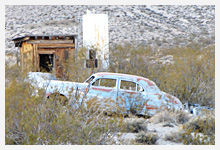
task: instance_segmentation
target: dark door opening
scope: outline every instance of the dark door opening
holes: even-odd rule
[[[40,64],[39,68],[40,66],[40,72],[52,72],[54,65],[54,54],[39,54],[39,63],[40,61],[39,66]]]

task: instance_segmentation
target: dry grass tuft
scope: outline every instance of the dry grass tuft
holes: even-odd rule
[[[141,132],[137,134],[136,138],[136,142],[149,145],[153,145],[156,144],[156,143],[159,138],[159,136],[155,133],[148,133],[141,131]]]
[[[179,143],[177,142],[182,142],[182,136],[183,132],[181,131],[177,132],[172,132],[168,134],[165,136],[165,140],[174,142]]]
[[[159,123],[163,122],[170,123],[183,124],[189,121],[192,116],[190,114],[183,111],[179,111],[175,112],[166,110],[159,112],[149,120],[153,123]]]
[[[171,133],[165,136],[165,140],[167,140],[175,142],[183,142],[183,144],[188,145],[214,145],[215,143],[215,118],[207,116],[202,116],[204,117],[192,117],[189,121],[184,124],[182,130],[179,130],[181,131]]]
[[[145,131],[146,133],[147,129],[147,124],[145,123],[145,119],[143,118],[134,118],[127,120],[127,121],[126,125],[127,123],[127,132],[138,133],[142,131]]]

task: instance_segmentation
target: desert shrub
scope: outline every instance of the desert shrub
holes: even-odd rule
[[[184,130],[184,132],[182,134],[182,140],[183,144],[188,145],[215,145],[215,135],[206,135],[202,133],[199,133],[197,129],[195,132],[192,132],[192,129],[186,129],[188,130]]]
[[[23,81],[27,72],[22,71],[18,65],[10,66],[6,63],[5,70],[5,143],[8,144],[96,144],[102,144],[111,143],[111,137],[108,136],[113,135],[127,126],[123,124],[123,118],[116,115],[109,117],[103,115],[103,111],[99,111],[94,107],[89,111],[90,107],[86,109],[82,107],[73,113],[68,107],[58,106],[54,103],[54,99],[45,99],[43,90],[38,90],[42,93],[36,96],[31,95],[36,89]],[[131,74],[142,76],[150,79],[156,83],[161,90],[171,94],[179,98],[183,104],[185,102],[197,103],[208,106],[214,107],[215,103],[215,51],[213,47],[202,48],[196,45],[189,47],[178,48],[159,50],[155,51],[148,47],[138,47],[130,45],[121,46],[120,45],[110,48],[110,64],[107,71],[112,72],[117,72]],[[93,70],[85,68],[85,49],[78,50],[77,59],[70,58],[67,62],[63,64],[65,76],[64,80],[77,81],[81,82],[90,76],[93,72],[102,71],[104,68],[98,68]],[[184,114],[180,114],[175,118],[166,111],[158,119],[154,118],[156,122],[166,121],[170,122],[183,123],[189,119]],[[193,133],[195,128],[184,128],[185,136],[183,136],[185,140],[190,139],[192,131]],[[208,134],[213,133],[213,125],[209,130],[210,124],[208,124],[208,130],[204,127],[200,127],[202,133]],[[147,130],[142,123],[136,123],[137,129],[131,129],[134,131]],[[208,136],[210,143],[213,144],[214,136]],[[169,56],[169,60],[163,60],[164,56]],[[207,122],[202,124],[207,127]],[[192,143],[192,140],[184,143]]]
[[[180,131],[178,132],[172,132],[166,135],[165,136],[165,140],[174,142],[179,143],[177,142],[182,142],[182,132]]]
[[[189,121],[192,117],[190,114],[184,111],[179,111],[175,113],[174,112],[174,117],[176,121],[176,123],[183,124]]]
[[[62,80],[65,80],[77,82],[83,82],[92,74],[96,72],[107,71],[108,71],[105,67],[104,69],[101,63],[103,62],[99,61],[98,64],[98,68],[86,68],[86,55],[88,55],[87,53],[89,50],[85,48],[80,48],[77,53],[77,57],[75,58],[70,57],[69,59],[64,61],[62,65],[63,70],[62,71],[63,75],[64,73],[64,78],[63,76]],[[98,51],[97,49],[92,47],[91,49],[95,50],[96,52]],[[100,59],[97,53],[96,55],[98,60]]]
[[[145,123],[145,119],[143,118],[135,118],[127,120],[127,124],[126,122],[127,126],[127,132],[139,133],[139,132],[143,131],[147,131],[147,124]]]
[[[165,137],[165,140],[169,141],[176,142],[176,143],[181,142],[186,145],[208,145],[208,142],[204,140],[207,140],[207,137],[202,136],[197,133],[199,132],[192,132],[192,130],[185,131],[183,130],[178,132],[173,132],[169,134],[168,133]]]
[[[182,130],[181,130],[177,132],[171,133],[165,136],[165,140],[167,140],[175,142],[183,142],[183,144],[188,145],[214,145],[215,143],[215,119],[212,117],[204,117],[202,118],[198,117],[194,117],[196,118],[191,118],[190,121],[184,124]]]
[[[151,122],[156,123],[166,122],[169,123],[174,123],[175,121],[174,117],[171,115],[174,114],[167,110],[163,110],[165,111],[161,111],[155,114],[150,120]]]
[[[59,100],[55,97],[51,97],[48,99],[44,97],[46,91],[32,87],[28,82],[24,82],[23,71],[17,75],[13,77],[6,76],[9,80],[9,84],[5,87],[5,141],[6,145],[10,145],[17,144],[21,145],[46,144],[50,145],[53,144],[98,144],[114,144],[114,140],[112,140],[116,133],[124,131],[125,124],[124,124],[122,116],[115,116],[109,117],[104,114],[100,105],[87,105],[80,105],[80,107],[72,107],[77,104],[69,102],[68,105],[59,105]],[[37,89],[38,91],[38,95],[32,95]],[[18,75],[21,78],[19,80],[17,79]],[[8,70],[5,72],[13,72]]]
[[[136,136],[136,142],[149,145],[153,145],[156,144],[156,143],[159,138],[159,136],[155,133],[147,133],[143,131],[139,132]]]
[[[190,129],[194,132],[196,132],[197,131],[206,135],[211,135],[215,134],[215,118],[210,116],[205,116],[201,117],[197,116],[199,117],[192,118],[189,122],[185,124],[184,128],[189,129]]]
[[[197,45],[193,45],[186,47],[157,50],[156,51],[149,47],[137,47],[132,45],[128,45],[122,46],[118,45],[110,49],[110,63],[108,71],[113,72],[125,73],[129,74],[133,74],[145,77],[155,82],[160,89],[175,96],[180,99],[182,103],[188,102],[192,103],[196,103],[207,106],[214,107],[215,93],[214,87],[215,83],[215,54],[214,47],[210,47],[204,48]],[[169,59],[164,59],[165,56],[169,56]]]
[[[144,46],[140,46],[126,44],[122,45],[118,45],[110,47],[110,53],[109,68],[102,68],[100,64],[98,68],[92,69],[85,68],[86,58],[86,53],[87,49],[83,48],[78,50],[76,58],[71,58],[63,64],[63,71],[65,75],[63,80],[82,82],[89,76],[94,72],[103,71],[115,72],[138,75],[148,78],[156,83],[161,90],[171,94],[175,96],[180,99],[182,103],[188,102],[192,103],[196,103],[210,107],[214,107],[215,93],[215,51],[214,46],[210,46],[205,48],[199,46],[195,44],[192,44],[187,47],[173,48],[157,50],[153,50],[153,48]],[[7,69],[8,73],[11,72]]]
[[[165,111],[160,111],[153,116],[150,120],[151,122],[155,123],[159,123],[164,122],[168,123],[183,124],[189,121],[192,117],[189,113],[183,111],[179,111],[163,110]]]
[[[59,80],[65,80],[77,82],[83,82],[93,73],[91,69],[85,68],[86,58],[86,49],[84,48],[80,49],[79,49],[77,53],[77,57],[69,57],[69,59],[64,61],[62,61],[62,70],[61,74],[63,74],[64,75],[62,79]]]

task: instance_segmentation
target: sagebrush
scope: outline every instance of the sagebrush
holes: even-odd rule
[[[52,98],[48,99],[44,97],[46,92],[42,89],[38,89],[23,81],[28,71],[22,70],[19,65],[10,65],[6,62],[5,69],[5,141],[6,145],[17,144],[114,144],[113,136],[120,132],[127,131],[126,125],[123,120],[123,116],[114,115],[110,117],[105,115],[104,111],[96,111],[95,107],[89,111],[83,108],[73,113],[70,106],[57,105],[56,99]],[[82,49],[78,51],[77,58],[73,58],[63,64],[65,76],[62,80],[66,80],[82,82],[94,72],[102,71],[117,72],[142,76],[150,79],[155,82],[161,90],[171,94],[179,98],[182,103],[190,102],[215,108],[215,52],[214,47],[208,47],[204,48],[194,45],[187,47],[158,50],[153,50],[149,47],[140,47],[129,45],[123,46],[119,45],[110,48],[110,60],[109,68],[102,68],[101,65],[95,70],[85,68],[85,54],[86,49]],[[179,114],[176,119],[170,121],[174,122],[184,124],[189,118],[183,114]],[[191,128],[185,132],[185,144],[193,143],[191,141],[186,141],[192,132],[199,132]],[[203,140],[200,144],[206,143],[211,140],[213,145],[214,136],[209,136],[207,140]],[[214,131],[212,126],[210,131],[203,127],[201,132],[208,133],[208,135]],[[37,90],[38,90],[38,96],[32,94]],[[137,127],[142,130],[142,126]]]

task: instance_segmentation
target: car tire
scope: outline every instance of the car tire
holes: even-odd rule
[[[66,98],[67,97],[59,93],[54,93],[50,95],[49,98],[50,98],[57,102],[61,105],[64,106],[68,105],[68,99]]]

